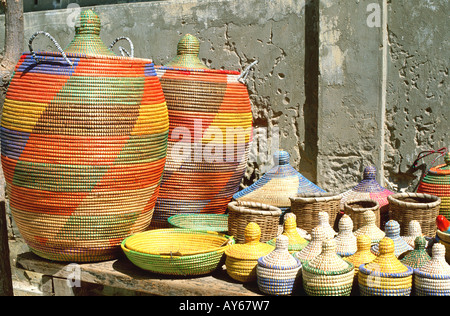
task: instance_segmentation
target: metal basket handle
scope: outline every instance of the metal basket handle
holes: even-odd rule
[[[122,56],[133,57],[134,57],[134,46],[130,38],[126,37],[118,37],[110,44],[109,49],[112,49],[113,47],[118,41],[123,40],[127,40],[129,43],[131,49],[131,53],[129,53],[126,49],[121,46],[119,46],[119,49],[122,55]]]
[[[67,56],[59,44],[49,33],[42,31],[38,31],[31,36],[28,43],[29,49],[33,57],[37,63],[41,63],[41,60],[37,58],[36,54],[33,49],[32,47],[32,43],[37,36],[41,34],[45,35],[46,36],[52,41],[67,63],[71,66],[73,66],[73,64]]]

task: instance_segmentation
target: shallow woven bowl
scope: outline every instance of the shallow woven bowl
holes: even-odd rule
[[[441,232],[442,231],[437,230],[436,232],[441,244],[442,244],[445,246],[446,250],[445,258],[448,263],[450,263],[450,234]]]
[[[177,228],[189,229],[199,231],[212,231],[216,232],[225,233],[228,231],[228,214],[178,214],[168,218],[168,222],[172,227]]]
[[[170,228],[152,230],[136,234],[123,240],[121,247],[128,259],[139,268],[160,274],[188,276],[209,274],[218,268],[225,250],[232,244],[234,244],[234,239],[229,236],[215,232],[205,232],[186,229]]]

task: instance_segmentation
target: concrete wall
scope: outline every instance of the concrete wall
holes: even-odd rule
[[[448,41],[446,36],[448,28],[448,1],[327,0],[173,0],[94,6],[103,23],[102,38],[107,45],[118,36],[129,36],[133,41],[136,49],[135,56],[152,58],[156,64],[164,64],[175,55],[177,42],[186,32],[196,35],[202,43],[200,56],[209,67],[242,70],[254,60],[260,61],[248,80],[255,126],[270,136],[279,129],[279,148],[290,151],[292,165],[307,177],[326,190],[342,191],[355,185],[360,179],[365,165],[374,164],[380,170],[378,181],[395,190],[411,190],[417,182],[420,172],[408,169],[419,151],[449,146],[448,122],[450,109],[447,99],[448,89]],[[72,22],[77,12],[65,9],[25,13],[25,41],[37,30],[44,30],[52,34],[64,48],[73,38]],[[258,142],[258,154],[249,165],[244,184],[250,184],[264,173],[272,162],[263,142]],[[35,49],[54,50],[46,38],[37,38],[34,44]],[[269,138],[269,148],[272,140],[276,146],[276,139]],[[0,33],[0,44],[4,35]]]

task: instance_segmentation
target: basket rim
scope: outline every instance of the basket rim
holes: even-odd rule
[[[310,266],[309,261],[302,265],[302,269],[310,273],[320,275],[332,276],[336,276],[345,274],[349,273],[353,271],[355,267],[353,263],[346,261],[345,261],[347,264],[347,268],[341,270],[333,271],[327,271],[318,269]]]
[[[412,270],[414,269],[409,266],[405,265],[407,269],[407,271],[403,272],[393,273],[383,272],[370,270],[365,267],[367,265],[364,263],[359,266],[359,270],[362,274],[379,277],[392,278],[402,278],[407,277],[412,275],[414,271]]]
[[[340,200],[343,198],[342,193],[330,192],[313,192],[309,193],[298,193],[288,198],[293,202],[308,202],[306,203],[314,202],[331,201]]]
[[[206,255],[216,252],[217,253],[223,252],[227,249],[229,245],[234,244],[235,240],[233,236],[228,235],[212,231],[199,231],[190,229],[174,228],[164,228],[162,229],[156,229],[142,232],[131,235],[125,238],[121,243],[121,247],[123,251],[142,256],[146,256],[150,258],[179,258],[179,259],[195,257],[199,256]],[[126,247],[126,242],[131,238],[137,236],[150,235],[155,234],[162,233],[165,232],[170,232],[175,234],[179,234],[181,238],[186,234],[205,235],[215,235],[219,238],[228,240],[222,246],[211,249],[196,252],[183,255],[173,254],[168,255],[156,253],[147,253],[134,250],[130,249]]]
[[[397,193],[390,195],[387,197],[390,204],[394,204],[399,205],[405,207],[416,209],[428,209],[436,207],[441,204],[441,198],[435,195],[422,193],[416,193],[407,192],[403,193]],[[407,197],[418,198],[422,198],[430,200],[430,201],[426,203],[404,202],[398,199],[401,198],[409,198]]]
[[[346,207],[350,209],[358,211],[373,210],[377,210],[380,206],[379,202],[373,199],[367,198],[353,198],[346,200],[344,203],[344,208]],[[350,207],[349,203],[350,204],[355,203],[362,203],[360,202],[366,203],[370,203],[374,204],[373,206],[365,207]]]
[[[419,268],[412,270],[414,271],[414,275],[417,276],[422,277],[420,278],[439,280],[450,280],[450,275],[445,274],[431,273],[420,271],[420,268]]]
[[[279,216],[282,214],[282,210],[280,208],[270,205],[262,203],[257,202],[245,201],[233,201],[228,204],[228,208],[234,212],[241,213],[258,215],[273,216]],[[250,209],[246,207],[258,208],[256,209]]]
[[[163,70],[167,71],[167,70],[171,71],[190,72],[202,73],[213,74],[234,75],[239,75],[242,73],[239,71],[232,70],[214,69],[198,68],[182,67],[180,66],[176,67],[160,65],[155,65],[155,70]]]
[[[69,58],[84,58],[88,59],[119,60],[144,63],[150,64],[154,64],[152,59],[144,58],[130,57],[114,55],[100,55],[102,54],[96,55],[92,54],[74,53],[69,52],[64,54]],[[38,56],[59,57],[63,58],[62,54],[58,52],[44,51],[36,51],[34,54]],[[22,56],[26,55],[33,56],[31,52],[26,51],[22,53]]]
[[[197,218],[201,219],[202,218],[206,219],[210,218],[214,219],[223,220],[219,222],[224,225],[218,225],[204,226],[205,228],[208,227],[211,231],[226,232],[228,229],[228,214],[217,214],[209,213],[211,214],[199,213],[181,213],[183,214],[178,214],[170,216],[167,220],[169,224],[175,227],[175,228],[179,228],[196,230],[205,231],[199,228],[203,226],[192,225],[188,227],[187,225],[180,225],[180,222],[177,222],[178,219],[191,218]]]

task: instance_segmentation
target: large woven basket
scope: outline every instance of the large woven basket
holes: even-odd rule
[[[82,11],[74,40],[64,51],[48,33],[38,32],[30,40],[30,53],[25,53],[20,57],[6,95],[1,123],[2,164],[12,214],[21,234],[33,252],[45,258],[61,261],[81,262],[111,259],[120,253],[120,242],[129,235],[146,229],[150,224],[165,162],[169,123],[165,98],[151,60],[117,56],[104,45],[99,37],[100,20],[92,10]],[[35,37],[43,33],[53,40],[60,52],[34,52],[31,45]]]
[[[344,202],[344,213],[351,217],[354,225],[354,230],[357,230],[365,224],[364,215],[364,211],[370,211],[374,212],[375,216],[375,225],[380,228],[380,209],[379,204],[376,200],[364,199],[355,199],[353,200],[348,200]]]
[[[436,234],[437,227],[435,222],[436,218],[439,214],[439,211],[441,200],[438,196],[420,193],[399,193],[388,196],[389,204],[389,215],[391,220],[395,220],[400,224],[401,230],[400,235],[406,235],[408,226],[411,220],[415,220],[419,222],[424,235],[433,238]]]
[[[185,229],[170,228],[166,229],[156,229],[135,234],[123,240],[121,247],[128,259],[135,265],[142,269],[161,274],[170,275],[189,276],[209,274],[218,268],[222,260],[225,251],[230,245],[234,244],[234,239],[226,235],[214,232],[204,232]]]
[[[207,69],[198,58],[199,42],[194,36],[187,34],[178,43],[177,58],[164,66],[157,66],[156,71],[161,83],[167,102],[170,122],[167,160],[151,227],[168,227],[167,219],[175,214],[193,213],[224,214],[234,193],[236,193],[247,166],[250,143],[252,139],[252,111],[247,88],[241,77],[245,72]]]
[[[413,277],[413,268],[403,265],[397,258],[394,253],[394,243],[392,239],[386,237],[380,241],[380,254],[372,261],[366,264],[362,264],[359,268],[358,279],[359,288],[361,296],[410,296],[412,287]]]
[[[429,194],[437,196],[441,198],[440,215],[444,216],[450,220],[450,152],[447,152],[444,157],[445,163],[431,168],[430,169],[420,182],[416,192],[421,193]]]
[[[339,256],[336,253],[336,246],[334,240],[329,239],[329,240],[324,241],[321,254],[303,265],[302,269],[303,287],[307,295],[312,296],[350,296],[352,290],[354,277],[354,267],[352,263],[345,261]]]
[[[241,243],[245,242],[245,232],[247,225],[251,222],[257,223],[259,225],[261,232],[261,242],[266,242],[276,237],[278,233],[278,226],[282,212],[279,208],[260,203],[250,202],[244,202],[234,201],[229,203],[228,208],[228,233],[236,238],[236,243]]]
[[[310,233],[319,223],[319,218],[318,216],[319,212],[327,212],[329,216],[329,224],[333,227],[340,210],[340,206],[341,196],[337,194],[322,192],[323,193],[302,193],[294,195],[290,197],[291,205],[291,211],[297,216],[297,227],[305,230]]]
[[[250,186],[236,193],[233,198],[238,201],[256,202],[271,205],[286,211],[291,206],[290,197],[300,193],[316,193],[325,191],[299,173],[290,163],[290,154],[286,151],[279,151],[274,154],[274,159],[275,165],[257,181]]]

